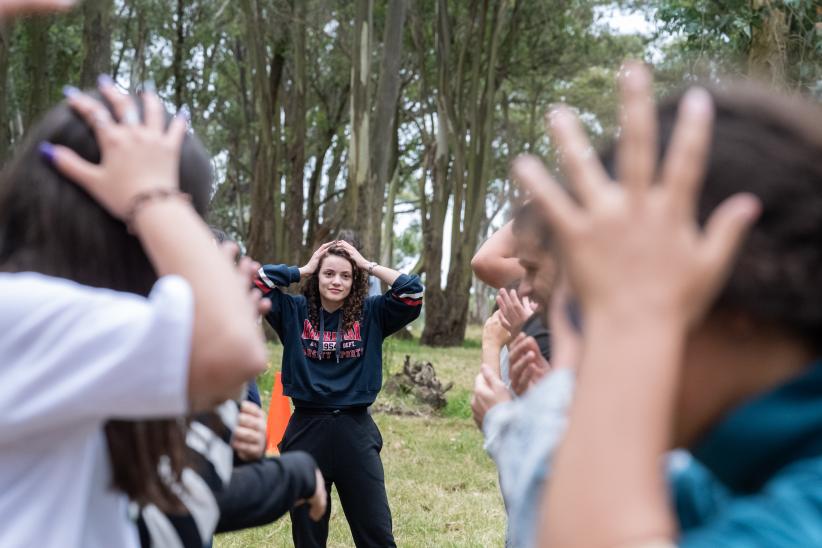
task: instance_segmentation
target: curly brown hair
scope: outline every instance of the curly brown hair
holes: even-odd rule
[[[352,328],[354,323],[361,319],[365,300],[368,294],[368,275],[366,271],[358,267],[347,252],[342,249],[331,247],[319,261],[316,271],[307,279],[302,288],[302,294],[306,297],[308,309],[308,318],[313,327],[319,325],[319,313],[321,302],[319,288],[319,273],[326,257],[333,255],[346,259],[352,265],[352,287],[342,306],[342,329],[346,331]]]

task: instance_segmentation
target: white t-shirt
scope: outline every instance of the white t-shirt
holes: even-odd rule
[[[188,366],[194,304],[189,284],[180,277],[164,277],[156,283],[149,297],[86,287],[65,280],[31,273],[0,274],[0,512],[0,547],[130,547],[139,545],[136,529],[127,516],[127,497],[111,488],[111,470],[103,424],[109,419],[135,419],[177,416],[186,413]]]

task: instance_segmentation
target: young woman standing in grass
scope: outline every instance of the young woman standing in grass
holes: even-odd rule
[[[382,341],[418,317],[421,311],[423,287],[418,276],[411,276],[366,260],[352,244],[334,240],[319,247],[305,266],[267,265],[260,270],[257,285],[273,303],[267,319],[284,343],[282,377],[285,394],[292,398],[295,409],[280,446],[281,451],[304,450],[315,458],[326,481],[327,491],[335,483],[356,546],[394,546],[391,517],[385,490],[383,466],[379,454],[383,444],[380,432],[368,412],[382,386]],[[318,523],[312,522],[303,507],[291,511],[294,546],[326,546],[331,499],[324,517]],[[392,287],[385,295],[367,297],[369,274]],[[303,284],[302,295],[288,295],[281,290],[301,280]]]

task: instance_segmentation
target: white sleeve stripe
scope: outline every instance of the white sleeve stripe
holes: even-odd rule
[[[196,422],[192,422],[186,437],[186,443],[188,447],[197,452],[212,463],[216,472],[224,484],[229,483],[233,467],[233,452],[231,446],[218,437],[211,429],[200,423]]]
[[[417,292],[419,293],[409,294],[404,293],[399,295],[398,294],[398,298],[419,299],[423,298],[424,294],[423,292]]]
[[[263,282],[270,288],[274,288],[275,284],[271,281],[265,273],[263,267],[261,267],[258,271],[258,275]]]
[[[181,495],[181,499],[195,522],[201,538],[204,542],[212,537],[219,520],[219,508],[213,493],[200,475],[187,467],[182,474],[182,482],[185,488]]]
[[[227,429],[233,432],[237,425],[239,414],[239,409],[236,403],[232,400],[228,400],[219,406],[216,410],[216,412]]]
[[[171,523],[166,515],[159,510],[155,505],[151,504],[143,508],[142,513],[143,518],[151,538],[152,545],[159,546],[166,548],[184,548],[181,540],[175,528]]]

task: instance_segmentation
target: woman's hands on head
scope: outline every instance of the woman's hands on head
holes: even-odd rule
[[[167,128],[165,110],[158,96],[152,91],[143,92],[144,122],[140,121],[137,106],[130,96],[120,92],[109,78],[102,77],[100,81],[100,91],[111,104],[116,118],[122,123],[115,123],[109,110],[103,103],[73,88],[66,89],[68,103],[93,129],[101,153],[101,164],[94,164],[84,159],[67,147],[45,143],[41,144],[41,151],[53,162],[57,169],[85,190],[115,217],[124,220],[135,205],[135,199],[148,192],[163,191],[173,192],[179,189],[180,150],[187,127],[187,114],[182,113],[175,116]]]
[[[356,265],[359,268],[367,271],[372,263],[365,259],[359,251],[351,244],[343,240],[337,240],[335,246],[343,250],[349,255]]]
[[[355,263],[357,267],[367,271],[371,263],[366,260],[354,246],[349,243],[342,240],[334,240],[323,244],[315,250],[308,262],[304,266],[299,268],[301,277],[305,278],[315,273],[319,266],[320,261],[325,254],[332,248],[337,248],[341,249],[347,253]]]
[[[565,106],[551,112],[549,126],[561,152],[562,161],[578,198],[575,202],[554,180],[539,160],[529,155],[515,160],[513,174],[532,196],[555,231],[575,294],[579,296],[586,318],[600,310],[625,314],[680,319],[689,326],[704,313],[727,275],[741,241],[760,210],[757,199],[750,195],[737,195],[728,199],[711,215],[704,230],[697,225],[694,212],[710,144],[713,113],[710,95],[700,88],[687,92],[680,106],[680,115],[662,166],[657,166],[657,129],[650,75],[643,65],[632,64],[622,77],[622,132],[617,152],[617,179],[621,184],[613,184],[595,154],[575,115]]]
[[[308,262],[304,266],[299,268],[301,277],[305,278],[315,273],[319,267],[320,260],[328,250],[336,244],[336,241],[331,241],[323,244],[315,250]]]
[[[267,366],[266,345],[257,324],[258,314],[266,311],[268,304],[261,302],[259,295],[249,292],[257,265],[249,259],[242,259],[236,265],[232,259],[237,250],[220,251],[215,245],[212,233],[194,208],[180,200],[143,201],[145,197],[167,197],[179,193],[180,155],[186,128],[185,120],[177,115],[166,129],[166,115],[160,99],[151,90],[143,94],[144,123],[140,119],[134,100],[116,90],[110,78],[100,78],[101,92],[112,105],[114,115],[100,102],[74,89],[68,89],[69,103],[92,127],[101,153],[101,164],[88,162],[69,149],[44,143],[41,150],[57,169],[85,190],[113,215],[130,223],[158,276],[176,275],[185,279],[192,292],[191,335],[188,357],[188,403],[192,412],[207,410],[236,395],[247,380],[263,372]]]

